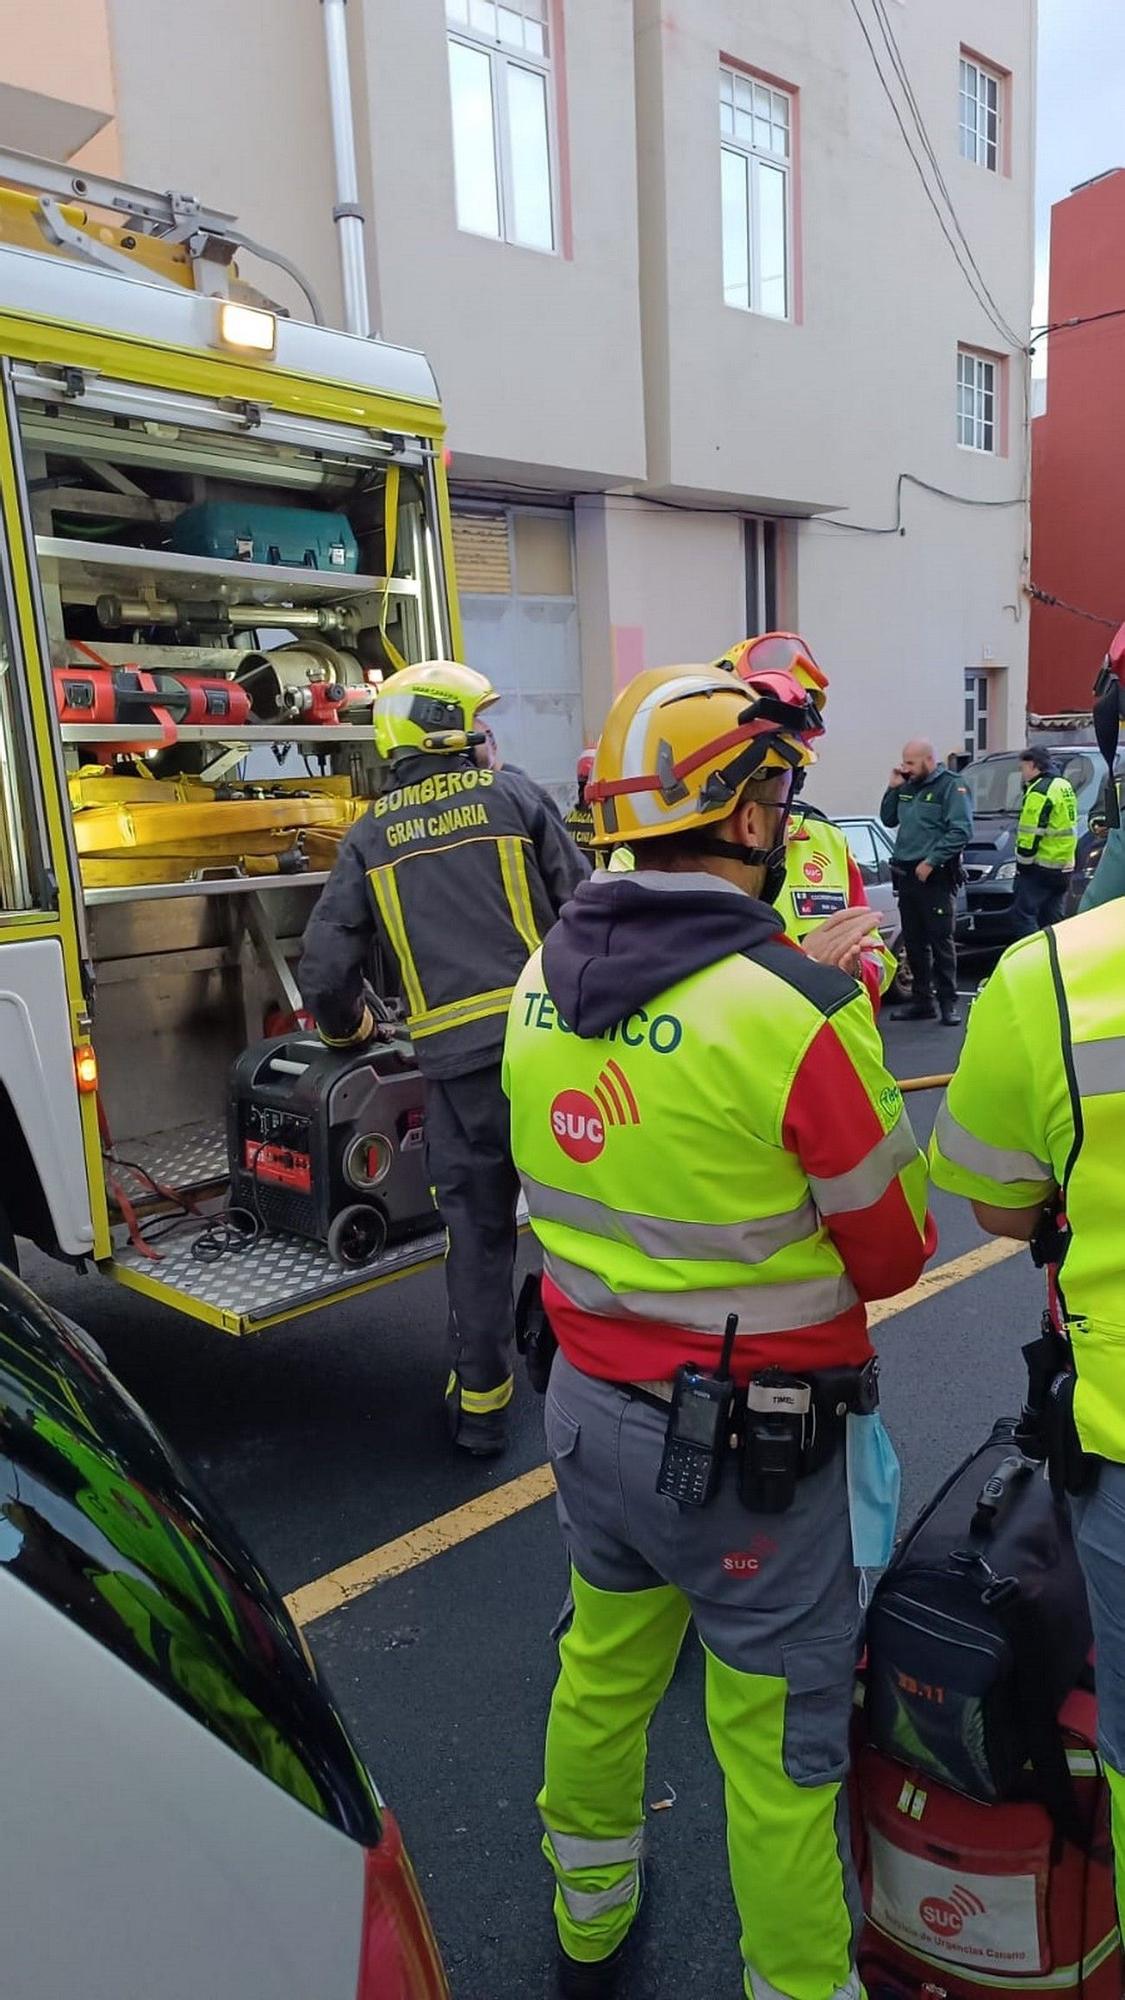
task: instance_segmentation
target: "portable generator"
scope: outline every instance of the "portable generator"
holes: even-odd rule
[[[323,1243],[338,1267],[358,1270],[374,1262],[390,1243],[437,1227],[437,1213],[429,1190],[423,1151],[423,1085],[408,1044],[372,1042],[361,1049],[333,1050],[310,1032],[257,1043],[238,1058],[232,1070],[228,1108],[228,1142],[232,1205],[249,1212],[265,1231],[297,1235]]]

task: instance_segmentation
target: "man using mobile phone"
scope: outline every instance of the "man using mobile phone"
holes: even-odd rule
[[[957,1002],[954,915],[956,895],[962,879],[960,856],[972,833],[970,794],[962,779],[937,760],[932,742],[914,738],[904,746],[900,763],[893,768],[879,809],[883,825],[897,830],[892,875],[914,987],[913,1001],[894,1012],[892,1018],[910,1020],[937,1019],[949,1027],[961,1024]]]

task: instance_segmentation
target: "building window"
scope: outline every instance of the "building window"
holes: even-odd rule
[[[447,0],[454,159],[458,226],[464,230],[550,253],[556,246],[553,152],[553,95],[548,0]]]
[[[972,58],[962,55],[960,62],[960,149],[962,157],[995,173],[1000,164],[1000,127],[1002,78]]]
[[[726,304],[781,319],[789,318],[791,290],[791,179],[794,101],[792,94],[725,66],[720,68],[720,107],[723,291]]]
[[[983,755],[989,748],[988,714],[989,710],[989,675],[981,670],[964,674],[964,750],[970,758]]]
[[[997,400],[1001,365],[996,358],[963,348],[958,350],[957,371],[957,442],[963,447],[985,453],[996,453],[998,449],[998,415]]]
[[[746,592],[746,636],[751,637],[778,630],[778,524],[769,519],[749,519],[744,522],[744,549]]]

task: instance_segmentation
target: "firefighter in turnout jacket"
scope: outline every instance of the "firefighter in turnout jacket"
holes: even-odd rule
[[[980,1225],[993,1234],[1030,1240],[1046,1210],[1060,1206],[1066,1220],[1057,1297],[1074,1364],[1073,1432],[1064,1451],[1079,1555],[1086,1577],[1096,1645],[1099,1742],[1111,1791],[1119,1909],[1125,1929],[1125,1272],[1121,1219],[1125,1188],[1121,1138],[1125,1123],[1125,902],[1118,898],[1011,946],[974,1002],[961,1058],[936,1123],[930,1162],[935,1183],[970,1200]],[[1067,1428],[1066,1399],[1051,1398]]]
[[[331,1046],[353,1046],[372,1035],[374,1024],[363,999],[364,976],[376,935],[396,962],[417,1060],[426,1082],[426,1144],[430,1178],[448,1237],[446,1272],[453,1357],[446,1393],[451,1433],[458,1444],[481,1456],[503,1449],[512,1388],[513,1280],[518,1184],[510,1153],[508,1108],[500,1086],[500,1061],[508,1003],[523,966],[589,869],[536,785],[508,769],[479,769],[472,756],[481,739],[474,719],[496,696],[484,677],[457,663],[433,662],[399,671],[383,682],[374,704],[375,745],[390,762],[390,785],[348,835],[305,934],[299,977],[303,997]]]
[[[594,750],[587,747],[578,759],[577,768],[577,788],[576,799],[565,819],[565,824],[576,844],[584,853],[590,851],[593,828],[592,811],[586,797],[586,790],[593,766]]]
[[[1025,936],[1046,925],[1062,921],[1067,888],[1075,863],[1077,844],[1077,800],[1072,785],[1058,770],[1048,749],[1033,744],[1020,755],[1020,773],[1025,787],[1016,839],[1017,880],[1014,915],[1018,936]]]
[[[560,1993],[572,2000],[610,1995],[642,1891],[645,1736],[693,1619],[705,1650],[708,1728],[725,1775],[730,1867],[741,1923],[746,1995],[859,2000],[853,1944],[857,1913],[841,1808],[860,1614],[855,1563],[886,1561],[853,1541],[844,1439],[874,1382],[865,1304],[914,1283],[934,1242],[925,1207],[925,1169],[896,1084],[885,1068],[870,1004],[857,982],[790,943],[771,901],[781,889],[793,774],[809,760],[820,717],[792,674],[757,690],[710,666],[643,671],[610,710],[589,789],[599,850],[630,840],[639,866],[631,874],[598,873],[582,885],[516,985],[504,1053],[515,1156],[544,1260],[543,1300],[559,1344],[547,1393],[546,1430],[572,1572],[574,1619],[561,1644],[539,1804],[556,1891]],[[691,1365],[720,1400],[702,1487],[694,1485],[693,1414]],[[766,1466],[775,1432],[785,1465],[775,1483]],[[728,1348],[734,1383],[713,1371]]]
[[[897,974],[896,959],[875,933],[856,945],[840,913],[870,908],[863,879],[843,832],[815,807],[802,799],[789,820],[785,883],[776,905],[789,936],[822,962],[839,965],[860,977],[876,1011]],[[791,671],[806,688],[823,721],[828,682],[804,640],[797,634],[771,633],[739,642],[715,663],[757,686],[760,675]],[[794,788],[801,791],[804,769],[795,773]],[[840,951],[833,949],[834,941],[842,937],[848,942]]]

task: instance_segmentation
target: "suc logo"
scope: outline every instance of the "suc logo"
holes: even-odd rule
[[[928,1930],[937,1938],[948,1941],[959,1936],[967,1917],[985,1914],[985,1905],[975,1893],[960,1885],[956,1885],[950,1898],[925,1897],[919,1905],[919,1917]]]
[[[604,1120],[596,1102],[583,1091],[571,1089],[558,1093],[551,1107],[550,1117],[552,1130],[558,1144],[570,1158],[580,1163],[587,1164],[597,1158],[604,1148],[605,1132]]]
[[[640,1124],[640,1112],[632,1088],[619,1064],[611,1060],[597,1077],[592,1096],[582,1090],[568,1089],[558,1094],[551,1105],[550,1122],[556,1141],[569,1158],[587,1165],[600,1155],[604,1147],[607,1128],[613,1125]]]

